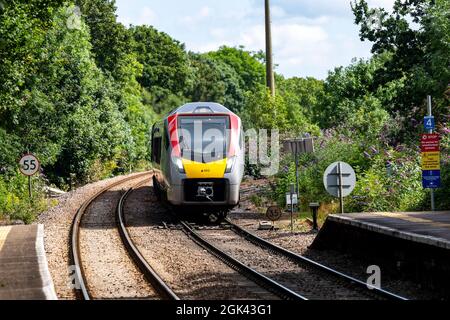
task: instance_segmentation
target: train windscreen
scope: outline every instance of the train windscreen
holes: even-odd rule
[[[228,144],[230,137],[230,119],[226,116],[216,116],[214,117],[200,116],[191,117],[187,116],[183,116],[178,119],[178,135],[182,158],[196,162],[207,163],[223,160],[227,157]]]

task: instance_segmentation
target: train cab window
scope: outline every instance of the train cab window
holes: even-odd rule
[[[178,127],[179,135],[178,137],[181,148],[182,157],[189,160],[199,162],[208,163],[225,159],[227,155],[227,150],[229,143],[230,135],[229,137],[230,122],[229,117],[223,116],[183,116],[179,118]]]

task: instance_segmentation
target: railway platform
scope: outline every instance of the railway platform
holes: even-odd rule
[[[450,212],[380,213],[366,213],[330,215],[310,248],[318,250],[336,250],[340,252],[353,255],[398,274],[399,278],[405,277],[416,281],[422,285],[436,289],[442,289],[445,296],[450,297]]]
[[[51,276],[48,267],[44,245],[44,229],[43,225],[32,225],[28,226],[0,226],[0,300],[56,300],[57,298]]]

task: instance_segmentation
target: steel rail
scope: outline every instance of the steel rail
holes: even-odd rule
[[[122,241],[128,253],[134,262],[136,264],[147,280],[160,295],[162,297],[167,300],[181,300],[175,293],[162,279],[150,265],[136,246],[130,235],[126,226],[124,210],[124,204],[131,193],[137,188],[143,185],[147,181],[144,181],[129,189],[120,199],[116,212],[116,221]]]
[[[88,284],[86,280],[85,272],[81,257],[80,244],[79,246],[81,223],[82,219],[88,207],[102,195],[111,189],[132,180],[140,178],[150,174],[148,171],[131,177],[124,178],[119,181],[107,186],[83,203],[77,212],[72,223],[70,234],[70,249],[71,261],[75,268],[74,272],[75,280],[75,289],[80,296],[85,300],[92,300],[92,296],[90,292]]]
[[[188,223],[184,221],[180,221],[184,231],[193,241],[233,269],[240,273],[252,281],[258,284],[283,299],[290,300],[309,300],[302,296],[268,277],[245,265],[209,242],[205,239]]]
[[[317,262],[288,250],[259,237],[251,233],[239,226],[233,223],[230,219],[226,219],[225,222],[231,226],[232,231],[258,246],[284,256],[297,264],[301,264],[309,266],[343,280],[363,290],[368,291],[372,294],[374,293],[384,298],[391,300],[401,300],[405,301],[409,299],[396,294],[395,294],[383,289],[368,284],[360,280],[343,273]]]

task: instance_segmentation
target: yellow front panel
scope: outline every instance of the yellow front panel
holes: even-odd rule
[[[227,163],[227,159],[222,160],[205,164],[206,163],[202,163],[194,162],[189,160],[183,159],[184,168],[186,172],[187,178],[192,179],[219,179],[224,178]]]

